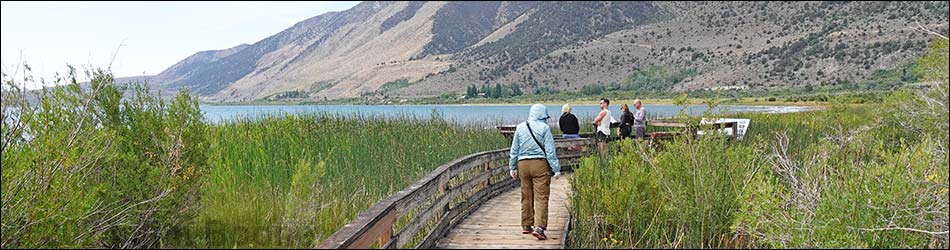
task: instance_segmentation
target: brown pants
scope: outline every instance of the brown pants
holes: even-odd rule
[[[551,170],[546,159],[526,159],[518,162],[519,176],[521,188],[521,198],[522,210],[521,226],[534,226],[543,228],[547,228],[548,216],[548,205],[550,190],[550,184],[552,175]]]

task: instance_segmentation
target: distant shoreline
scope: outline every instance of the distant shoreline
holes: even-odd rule
[[[359,106],[364,105],[368,106],[375,105],[390,105],[394,106],[407,105],[424,106],[428,105],[433,106],[494,106],[542,104],[549,105],[561,105],[568,103],[575,105],[598,105],[600,101],[584,100],[574,100],[570,101],[548,101],[526,102],[522,101],[512,102],[462,103],[417,103],[413,102],[391,103],[347,103],[343,102],[339,103],[283,102],[201,102],[202,105],[217,106],[290,106],[297,105],[301,106],[316,105],[346,105]],[[736,102],[730,101],[725,101],[719,104],[724,105],[757,106],[789,106],[812,107],[824,107],[829,104],[815,102],[761,101],[757,101],[758,98],[743,98]],[[673,99],[666,98],[654,99],[645,98],[640,100],[647,105],[653,104],[668,105],[675,105]],[[611,106],[625,104],[632,105],[634,99],[622,99],[618,100],[611,100]],[[686,104],[691,105],[700,105],[705,104],[704,99],[696,99],[690,98]]]

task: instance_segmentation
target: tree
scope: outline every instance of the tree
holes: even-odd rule
[[[487,87],[487,85],[483,85],[480,92],[483,93],[485,93],[485,97],[491,97],[493,95],[493,91],[492,88]]]
[[[475,84],[471,85],[467,88],[466,95],[467,98],[473,98],[477,96],[477,89],[475,85],[473,85]]]
[[[523,95],[523,93],[519,86],[516,84],[512,84],[511,87],[512,92],[512,96],[519,96]]]

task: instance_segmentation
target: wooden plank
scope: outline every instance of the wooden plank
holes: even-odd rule
[[[459,234],[482,235],[497,235],[501,236],[508,235],[520,235],[520,228],[505,228],[483,229],[471,229],[455,228],[450,230],[449,234]],[[546,234],[553,235],[558,234],[562,234],[564,230],[550,228],[546,232]]]
[[[463,172],[470,169],[477,167],[487,162],[505,159],[509,157],[507,148],[502,150],[497,150],[485,152],[484,154],[478,155],[472,158],[461,161],[457,164],[453,165],[447,170],[448,178],[450,179],[457,176]]]
[[[445,244],[447,244],[487,245],[511,245],[515,244],[526,245],[560,245],[560,238],[554,239],[550,237],[546,240],[539,240],[531,235],[529,234],[522,238],[509,239],[497,237],[485,236],[461,237],[445,238]]]
[[[478,223],[499,222],[508,222],[512,221],[516,222],[520,220],[521,216],[521,213],[513,214],[506,214],[511,216],[482,215],[477,215],[477,217],[474,213],[467,218],[468,219]],[[566,221],[566,219],[569,214],[567,211],[553,213],[549,211],[548,216],[550,221]]]
[[[438,240],[450,230],[463,221],[464,217],[466,217],[476,210],[483,202],[480,201],[491,199],[506,189],[511,189],[514,183],[513,180],[507,179],[510,180],[497,183],[490,188],[484,189],[477,192],[465,202],[449,210],[447,215],[435,226],[433,230],[428,233],[423,240],[416,248],[430,248],[434,246]],[[479,202],[473,204],[472,199],[478,199]]]
[[[513,244],[468,244],[450,243],[448,244],[440,245],[436,248],[447,249],[560,249],[560,245],[547,245],[541,244],[535,245]]]
[[[562,234],[560,234],[560,245],[562,249],[567,249],[567,241],[569,237],[569,233],[572,228],[572,222],[573,216],[569,213],[567,219],[567,224],[564,228],[564,230]]]
[[[380,236],[379,237],[379,241],[378,241],[380,246],[385,246],[390,245],[392,244],[389,244],[393,234],[392,232],[393,230],[393,225],[391,222],[388,226],[388,229],[382,229],[384,230]],[[395,221],[395,217],[393,216],[394,219],[393,222]]]
[[[514,223],[510,225],[488,225],[470,224],[466,223],[464,224],[460,224],[453,227],[458,229],[481,230],[503,230],[520,231],[520,227],[521,227],[518,223]],[[561,223],[559,224],[549,224],[548,230],[558,229],[558,232],[562,230],[567,223]]]
[[[535,237],[530,234],[513,234],[498,235],[480,234],[450,234],[443,238],[444,241],[480,241],[503,240],[523,240],[538,241]],[[552,237],[560,238],[560,236],[548,235]],[[550,244],[557,244],[555,243],[547,243]]]
[[[394,211],[390,210],[380,219],[379,223],[376,223],[363,234],[356,238],[348,248],[368,248],[381,239],[382,236],[387,236],[386,241],[389,238],[387,234],[391,234],[392,228],[396,218]],[[380,241],[381,245],[385,245],[387,242]]]
[[[650,121],[648,125],[650,126],[659,127],[678,127],[685,128],[689,126],[685,123],[672,121],[663,121],[658,120],[654,121]]]
[[[539,241],[532,236],[520,234],[520,189],[508,190],[492,200],[485,202],[478,209],[449,231],[436,245],[437,247],[494,248],[537,248],[537,246],[551,246],[551,248],[560,248],[564,241],[563,239],[567,234],[569,212],[567,208],[568,198],[565,192],[569,190],[569,180],[565,178],[552,181],[552,193],[561,191],[564,195],[551,195],[549,202],[548,241]]]
[[[454,199],[458,194],[460,190],[452,190],[441,197],[423,212],[417,215],[396,235],[397,237],[396,248],[403,248],[414,235],[434,216],[443,214],[445,210],[443,210],[450,200]]]
[[[465,182],[460,186],[451,188],[436,202],[424,212],[416,216],[397,236],[400,239],[396,246],[401,249],[428,221],[433,215],[433,213],[443,213],[440,209],[446,205],[449,201],[454,200],[463,190],[470,190],[475,186],[486,182],[490,177],[491,172],[483,173]],[[476,192],[472,197],[479,197],[479,194],[484,192]]]
[[[467,219],[464,223],[465,225],[476,226],[499,226],[497,227],[509,226],[516,227],[521,226],[520,221],[520,216],[516,217],[511,217],[502,219],[494,220]],[[548,220],[548,227],[551,228],[566,225],[567,219],[566,220],[567,215],[563,215],[562,217],[558,217],[550,216]]]

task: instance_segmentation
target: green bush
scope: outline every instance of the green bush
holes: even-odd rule
[[[163,238],[179,233],[185,223],[195,214],[200,182],[206,166],[207,130],[196,100],[186,92],[181,92],[170,104],[155,98],[142,86],[132,86],[134,92],[129,98],[123,99],[126,88],[116,86],[111,75],[101,71],[86,74],[92,79],[86,87],[77,83],[75,71],[71,69],[69,75],[57,82],[70,81],[65,85],[34,91],[18,89],[18,83],[4,75],[2,172],[3,248],[72,247],[144,248],[161,247]]]
[[[429,119],[409,117],[387,119],[359,116],[335,116],[324,114],[284,115],[279,114],[239,119],[209,126],[204,120],[195,98],[184,91],[168,103],[138,84],[129,89],[117,87],[109,73],[95,72],[89,85],[76,84],[74,73],[69,76],[72,83],[35,92],[16,89],[22,84],[4,76],[2,143],[2,248],[204,248],[313,247],[377,201],[402,189],[441,164],[466,154],[506,147],[505,138],[495,131],[449,123],[436,113]]]
[[[919,64],[924,78],[936,84],[915,91],[905,90],[879,95],[881,105],[872,107],[848,106],[855,101],[845,96],[816,96],[816,100],[832,102],[832,106],[823,111],[789,114],[740,114],[736,116],[753,120],[743,142],[723,143],[718,137],[659,144],[659,150],[626,141],[620,143],[620,153],[606,164],[589,157],[577,170],[572,184],[576,190],[573,200],[576,223],[571,238],[572,247],[617,248],[741,247],[772,248],[943,248],[948,247],[948,169],[947,55],[947,40],[937,40],[928,56],[922,58]]]
[[[664,150],[654,150],[639,142],[627,140],[620,142],[620,154],[604,166],[594,158],[585,159],[581,168],[577,169],[572,183],[577,194],[572,201],[578,221],[571,237],[572,247],[597,248],[697,248],[705,246],[718,246],[719,241],[730,236],[729,227],[732,223],[732,216],[740,207],[737,199],[744,183],[736,181],[745,178],[758,164],[734,164],[738,162],[754,162],[759,149],[752,147],[729,147],[723,138],[715,138],[701,143],[691,144],[685,141],[674,142],[663,146]]]
[[[911,248],[946,246],[938,235],[898,229],[903,227],[933,232],[945,232],[947,216],[947,156],[939,149],[941,134],[920,135],[888,117],[874,118],[879,114],[868,109],[841,105],[819,112],[776,115],[762,114],[738,115],[753,120],[744,141],[726,143],[717,138],[663,143],[658,150],[630,141],[619,142],[620,153],[605,166],[596,158],[586,159],[576,171],[573,183],[577,193],[573,200],[576,222],[570,246],[580,248],[762,247],[800,248],[825,247]],[[940,127],[939,122],[921,127]]]

